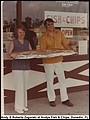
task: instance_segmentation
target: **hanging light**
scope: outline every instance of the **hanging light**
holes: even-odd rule
[[[74,5],[75,4],[79,4],[79,1],[56,1],[56,2],[61,4],[63,8],[64,7],[70,7]]]

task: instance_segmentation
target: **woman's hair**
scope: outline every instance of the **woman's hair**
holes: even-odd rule
[[[53,22],[54,23],[53,19],[49,18],[48,18],[44,21],[44,25],[46,25],[47,22]]]
[[[16,28],[14,34],[14,36],[17,40],[18,36],[18,29],[20,29],[24,31],[26,34],[26,27],[25,29],[24,25],[20,24],[22,25],[18,25]],[[24,39],[25,39],[25,38],[24,37]]]

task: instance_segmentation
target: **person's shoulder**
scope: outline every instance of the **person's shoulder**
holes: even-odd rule
[[[55,29],[54,31],[57,33],[61,33],[60,29]]]
[[[14,45],[18,43],[17,42],[18,40],[14,38],[14,40],[13,38],[10,42],[10,44]]]
[[[60,35],[62,35],[62,33],[60,29],[55,29],[55,32]]]
[[[18,40],[15,38],[12,40],[10,41],[13,43],[14,43]]]

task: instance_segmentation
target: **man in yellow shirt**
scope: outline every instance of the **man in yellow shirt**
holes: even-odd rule
[[[61,101],[64,105],[66,105],[70,107],[74,106],[73,105],[70,101],[67,94],[67,89],[65,83],[65,78],[64,71],[62,65],[63,57],[61,56],[57,56],[59,57],[45,58],[41,59],[43,60],[44,67],[46,75],[47,85],[47,93],[49,102],[52,107],[56,106],[55,101],[56,97],[55,92],[53,87],[54,73],[55,72],[58,78],[59,84],[60,89]],[[40,41],[40,49],[44,49],[42,50],[48,49],[46,50],[53,49],[64,49],[69,50],[72,48],[69,45],[69,41],[65,38],[61,31],[54,28],[54,22],[51,18],[47,18],[44,22],[44,25],[46,29],[46,32],[41,36]]]

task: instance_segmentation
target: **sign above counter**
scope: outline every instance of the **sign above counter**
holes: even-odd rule
[[[45,11],[44,16],[45,20],[47,18],[52,18],[55,22],[55,27],[72,27],[72,28],[74,27],[77,28],[75,27],[80,28],[87,28],[87,13],[80,13],[68,12],[64,12],[50,11]]]

